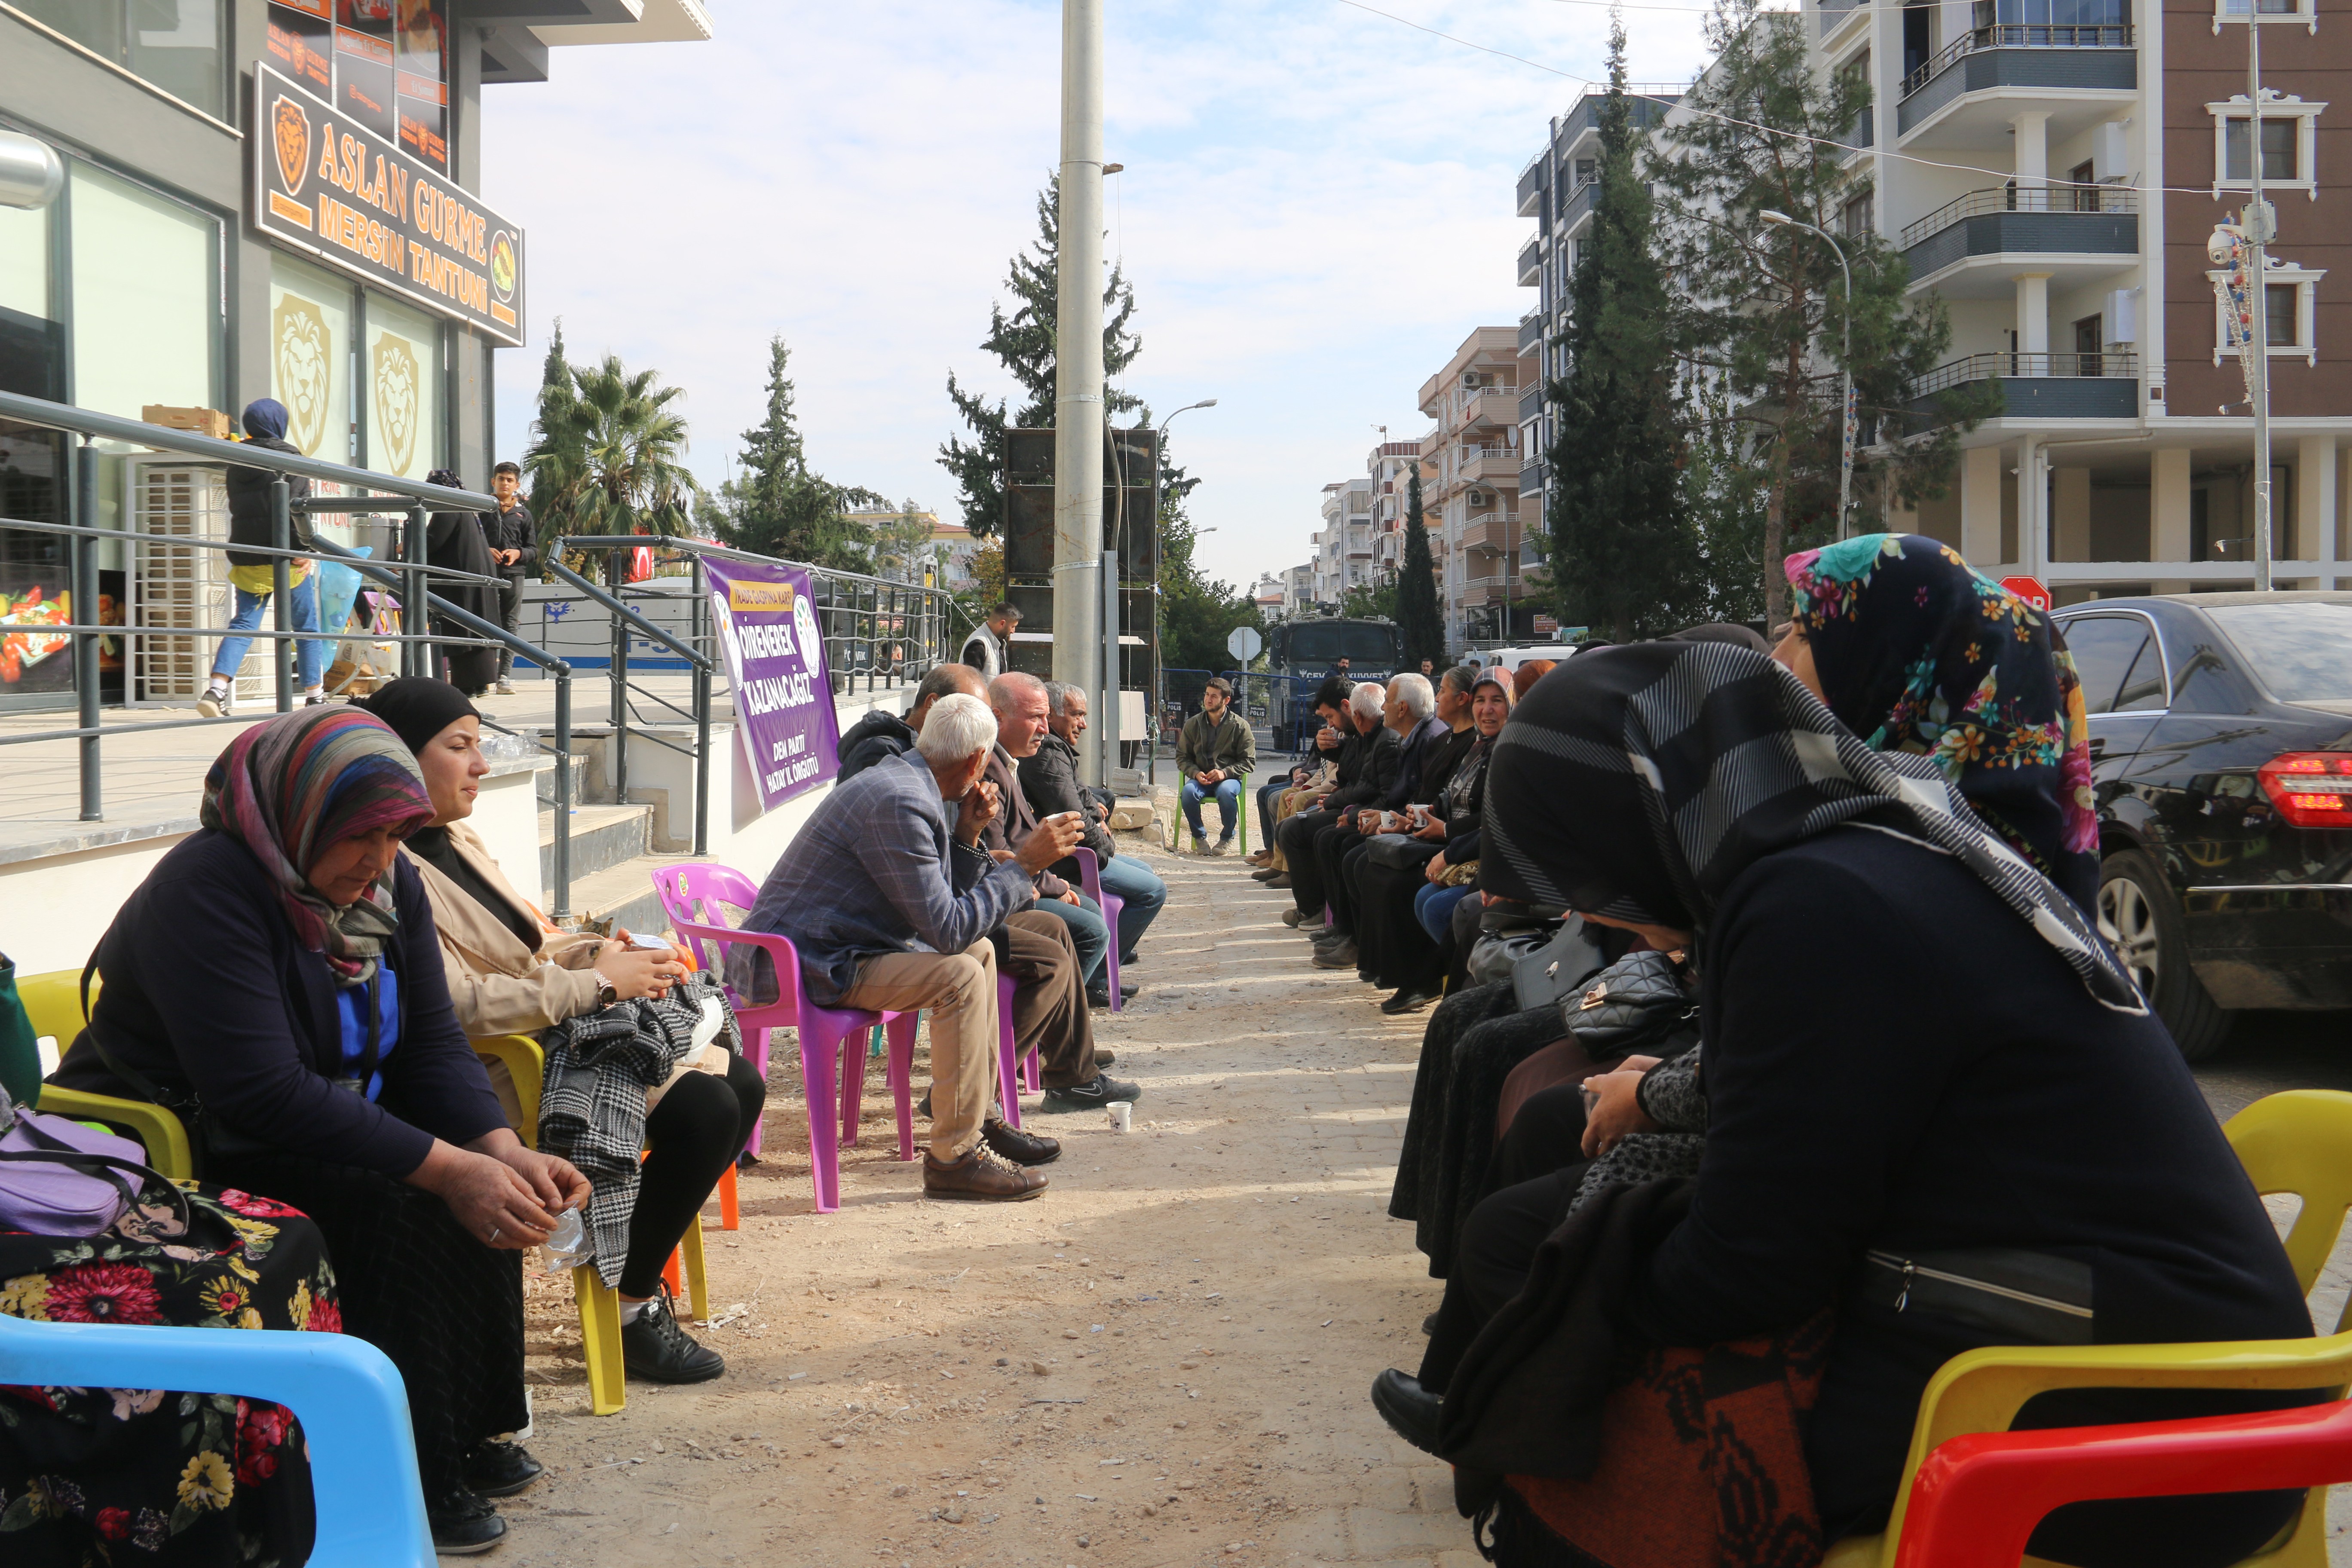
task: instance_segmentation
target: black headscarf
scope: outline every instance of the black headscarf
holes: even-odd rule
[[[1768,657],[1725,643],[1661,641],[1580,654],[1523,698],[1494,746],[1484,807],[1481,888],[1507,899],[1681,929],[1704,930],[1729,885],[1755,861],[1845,823],[1886,832],[1952,857],[1983,882],[2065,961],[2097,1001],[2120,1012],[2145,1013],[2146,1003],[2074,902],[1978,818],[1956,786],[1927,758],[1875,752],[1843,727],[1796,678]]]
[[[363,709],[386,723],[414,752],[421,753],[433,738],[457,720],[470,716],[478,719],[478,710],[462,692],[446,681],[424,677],[404,677],[381,686],[371,697],[356,700],[353,705]]]
[[[1665,634],[1663,640],[1678,641],[1714,641],[1748,648],[1759,653],[1769,653],[1770,646],[1761,636],[1747,626],[1732,623],[1702,623]]]

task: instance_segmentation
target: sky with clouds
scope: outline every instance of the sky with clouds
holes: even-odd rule
[[[978,347],[1012,254],[1034,237],[1034,198],[1058,155],[1059,0],[708,1],[718,36],[709,44],[556,48],[550,83],[485,90],[483,196],[528,229],[530,342],[499,354],[497,422],[506,456],[520,453],[553,317],[575,362],[611,352],[684,389],[696,472],[715,486],[761,414],[769,336],[786,338],[812,463],[823,474],[961,515],[937,448],[957,426],[946,374],[1002,395],[1011,382]],[[1202,479],[1192,504],[1207,570],[1239,584],[1307,558],[1325,482],[1357,475],[1381,424],[1398,439],[1421,435],[1417,391],[1477,325],[1512,323],[1535,302],[1511,273],[1533,221],[1513,216],[1515,179],[1580,84],[1602,72],[1609,14],[1588,0],[1371,0],[1387,16],[1337,0],[1108,0],[1106,158],[1128,165],[1107,184],[1108,246],[1134,282],[1143,353],[1122,382],[1160,413],[1213,395],[1220,405],[1183,416],[1171,454]],[[1685,81],[1705,60],[1700,14],[1660,7],[1626,12],[1634,81]],[[1550,71],[1440,40],[1392,16],[1528,58]]]

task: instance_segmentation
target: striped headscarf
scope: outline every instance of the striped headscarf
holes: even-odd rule
[[[1875,829],[1950,857],[1978,879],[2063,961],[2095,1001],[2122,1013],[2144,1014],[2147,1004],[2079,907],[1972,811],[1963,793],[1930,758],[1871,749],[1791,674],[1767,656],[1722,643],[1657,641],[1579,654],[1520,702],[1494,746],[1484,805],[1481,888],[1507,899],[1685,930],[1705,930],[1728,887],[1756,861],[1844,824]]]
[[[341,984],[360,984],[373,976],[376,961],[397,925],[390,870],[351,906],[333,906],[307,880],[306,870],[320,853],[347,839],[391,826],[412,829],[430,821],[435,813],[418,766],[405,743],[382,721],[353,707],[336,705],[300,709],[245,731],[221,753],[207,774],[200,814],[202,825],[237,840],[268,870],[298,940],[305,948],[323,953]]]

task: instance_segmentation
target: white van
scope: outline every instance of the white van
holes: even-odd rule
[[[1482,655],[1482,668],[1499,666],[1507,673],[1515,673],[1522,664],[1538,660],[1565,661],[1578,650],[1572,644],[1550,644],[1486,650]]]

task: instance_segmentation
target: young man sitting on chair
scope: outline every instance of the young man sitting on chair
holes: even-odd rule
[[[432,910],[452,1005],[468,1037],[536,1034],[626,1000],[663,997],[688,972],[674,952],[553,930],[509,883],[480,837],[464,824],[489,767],[481,752],[479,717],[468,700],[446,681],[404,677],[359,704],[389,725],[415,754],[436,815],[405,841],[401,853],[415,866]],[[625,1367],[631,1375],[668,1383],[707,1382],[725,1372],[723,1358],[685,1333],[662,1287],[663,1267],[759,1121],[766,1089],[759,1074],[739,1054],[711,1045],[683,1060],[665,1083],[648,1089],[638,1190],[629,1215],[627,1253],[618,1279]],[[520,1127],[524,1112],[502,1066],[495,1063],[491,1080],[510,1120]]]
[[[1249,725],[1230,710],[1232,687],[1223,677],[1212,677],[1202,692],[1202,710],[1187,720],[1181,732],[1178,752],[1181,807],[1200,853],[1223,855],[1230,851],[1239,818],[1242,777],[1255,769],[1255,736]],[[1216,801],[1222,825],[1219,838],[1210,847],[1203,827],[1202,803],[1213,795]]]

